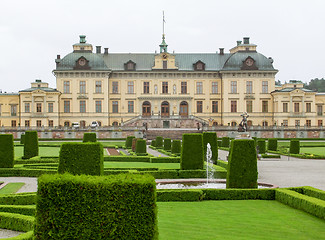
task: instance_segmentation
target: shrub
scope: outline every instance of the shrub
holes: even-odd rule
[[[184,170],[188,170],[203,169],[204,156],[203,151],[203,141],[202,134],[196,133],[193,133],[189,134],[183,134],[182,139],[181,159],[180,164],[180,169]]]
[[[138,139],[136,143],[136,151],[137,155],[139,153],[147,153],[146,146],[146,140],[142,139]]]
[[[290,151],[289,149],[290,154],[299,154],[300,150],[300,141],[296,139],[292,139],[291,141],[290,139]]]
[[[169,138],[165,138],[164,141],[164,150],[171,150],[171,139]]]
[[[151,163],[180,163],[180,157],[151,157],[150,160]]]
[[[230,138],[228,137],[222,137],[222,144],[221,142],[222,147],[224,147],[229,148],[230,140]]]
[[[38,131],[26,131],[25,134],[24,152],[24,154],[23,158],[25,159],[28,159],[39,155],[38,137],[37,132]]]
[[[97,142],[97,140],[96,133],[95,133],[89,132],[91,133],[84,133],[83,138],[83,142]]]
[[[180,154],[181,152],[181,141],[179,140],[173,140],[172,142],[171,149],[171,153],[174,154]]]
[[[159,136],[157,136],[156,139],[156,148],[163,148],[163,137]]]
[[[156,147],[156,140],[152,140],[151,142],[151,146]]]
[[[30,216],[26,216],[24,215],[11,213],[1,212],[0,215],[0,227],[3,228],[18,231],[26,231],[24,232],[30,231],[33,229],[34,217]]]
[[[36,239],[77,239],[123,239],[158,239],[156,195],[156,184],[153,176],[143,175],[128,175],[122,174],[111,176],[98,177],[94,176],[72,176],[68,174],[62,175],[44,175],[39,178],[38,183],[38,190],[34,234]]]
[[[203,132],[203,139],[204,155],[206,160],[207,144],[210,143],[212,154],[212,158],[210,159],[214,161],[215,162],[216,162],[218,158],[218,151],[217,140],[217,136],[215,132]]]
[[[25,134],[21,134],[20,143],[20,144],[24,144],[25,140]]]
[[[0,168],[10,168],[14,167],[14,148],[13,135],[11,134],[0,134]]]
[[[58,173],[63,173],[67,172],[78,175],[80,174],[95,175],[103,175],[104,166],[103,161],[103,147],[101,143],[63,143],[60,150],[59,159]]]
[[[128,149],[132,148],[132,140],[136,137],[134,136],[127,136],[125,144],[125,147]]]
[[[259,154],[264,154],[266,151],[266,141],[263,139],[261,139],[257,141],[257,145],[259,149]]]
[[[240,139],[238,140],[233,140],[231,146],[228,160],[227,183],[226,182],[227,188],[257,188],[257,159],[255,145],[254,140],[246,140]]]
[[[217,140],[217,143],[218,147],[222,147],[222,140]]]
[[[196,189],[188,189],[184,190],[158,190],[157,193],[157,201],[160,202],[179,201],[183,201],[181,202],[188,201],[199,201],[203,200],[204,195],[202,190]]]
[[[138,138],[133,138],[132,141],[132,145],[131,149],[134,153],[136,150],[136,145]]]
[[[204,200],[250,200],[254,199],[265,200],[274,200],[275,198],[275,190],[273,189],[202,189],[205,194]]]
[[[268,140],[268,150],[275,151],[277,151],[277,139],[275,138],[271,138],[269,139]]]
[[[104,161],[121,162],[150,162],[150,157],[146,156],[133,156],[127,155],[125,156],[106,156],[104,157]]]

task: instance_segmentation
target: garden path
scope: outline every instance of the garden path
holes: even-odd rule
[[[150,148],[148,144],[147,147],[147,153],[152,155],[156,157],[160,156],[161,157],[170,157],[168,155],[164,154]]]

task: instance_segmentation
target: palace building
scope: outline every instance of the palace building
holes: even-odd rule
[[[246,111],[249,116],[248,125],[273,126],[322,126],[325,119],[324,114],[325,95],[303,88],[302,82],[293,80],[281,86],[275,85],[275,76],[278,71],[273,66],[273,59],[257,52],[257,45],[251,43],[247,36],[227,53],[221,47],[217,53],[169,53],[164,33],[159,53],[110,53],[106,47],[96,46],[95,52],[92,44],[87,43],[86,36],[81,35],[79,43],[73,44],[73,51],[62,58],[58,54],[55,60],[56,67],[53,71],[56,78],[56,89],[49,88],[47,83],[37,80],[31,84],[31,88],[12,94],[0,93],[0,126],[51,127],[63,126],[70,127],[72,123],[77,122],[83,127],[89,126],[94,120],[101,126],[141,126],[145,123],[149,128],[183,128],[196,127],[197,123],[212,126],[237,126],[241,119],[239,115]]]

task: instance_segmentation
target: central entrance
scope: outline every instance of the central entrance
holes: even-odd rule
[[[161,107],[161,116],[164,117],[169,117],[169,103],[167,101],[163,101],[165,102],[162,102]]]
[[[146,101],[144,103],[143,101],[142,108],[142,115],[143,117],[147,117],[151,116],[151,106],[150,102]]]
[[[186,101],[182,101],[180,104],[180,116],[185,117],[189,116],[188,115],[188,103]]]

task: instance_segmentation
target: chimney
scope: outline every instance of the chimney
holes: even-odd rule
[[[108,48],[104,48],[104,54],[108,54]]]
[[[96,46],[96,53],[99,54],[101,53],[101,46]]]
[[[237,41],[237,46],[241,45],[242,41]]]
[[[244,40],[244,44],[249,44],[249,37],[244,37],[243,40]]]
[[[57,59],[60,59],[60,55],[57,55]]]
[[[219,55],[224,55],[224,48],[219,48]]]

